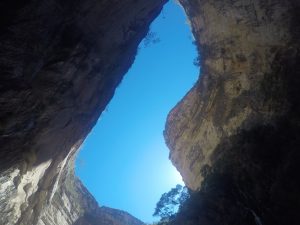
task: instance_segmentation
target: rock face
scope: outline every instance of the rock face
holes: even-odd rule
[[[80,145],[113,95],[115,89],[134,60],[138,44],[147,33],[149,24],[159,13],[165,1],[161,0],[65,0],[31,0],[26,2],[19,0],[5,1],[0,2],[1,19],[0,24],[0,103],[1,107],[0,118],[0,209],[1,213],[0,224],[6,225],[15,224],[29,225],[38,224],[73,224],[80,218],[79,224],[89,224],[88,215],[97,210],[97,216],[105,218],[105,222],[97,221],[97,224],[107,224],[114,211],[117,217],[112,224],[141,224],[129,216],[117,211],[98,209],[94,201],[80,183],[73,179],[72,170],[75,155]],[[128,222],[121,222],[121,217],[128,218]]]
[[[298,72],[297,61],[299,46],[298,40],[299,26],[295,10],[299,9],[299,1],[278,1],[274,0],[267,3],[260,3],[260,1],[209,1],[194,0],[190,1],[181,1],[189,16],[198,45],[201,56],[201,78],[195,86],[181,102],[173,109],[168,118],[165,135],[171,150],[171,159],[182,171],[185,181],[191,189],[197,189],[202,181],[200,171],[203,165],[211,165],[214,153],[219,143],[243,130],[249,130],[259,125],[265,125],[274,124],[281,117],[292,111],[291,107],[295,107],[298,92],[291,93],[295,84],[287,88],[288,85],[298,81],[296,77]],[[292,70],[289,74],[286,70]]]
[[[298,215],[300,207],[299,190],[300,134],[299,130],[300,120],[299,88],[300,84],[299,18],[300,0],[180,0],[189,17],[201,58],[201,77],[195,86],[171,112],[168,118],[165,133],[166,141],[171,150],[170,158],[182,175],[187,185],[194,190],[200,190],[205,197],[196,221],[182,220],[179,224],[225,225],[299,224],[300,219]],[[150,23],[159,13],[166,0],[32,0],[28,1],[14,0],[0,1],[0,103],[1,107],[0,116],[0,224],[41,225],[143,224],[126,213],[121,211],[100,207],[74,175],[73,165],[77,150],[113,95],[115,89],[134,60],[138,44],[146,34]]]
[[[73,176],[75,171],[69,170],[67,174],[62,175],[62,182],[52,198],[51,204],[47,205],[41,214],[37,224],[42,225],[54,224],[65,225],[71,224],[78,225],[144,225],[144,223],[127,213],[120,210],[113,209],[106,207],[99,207],[97,202],[84,186],[78,178]],[[46,204],[42,202],[39,204]]]
[[[300,123],[300,88],[300,43],[300,19],[299,15],[300,1],[296,0],[281,1],[277,0],[263,1],[249,0],[180,0],[190,20],[201,57],[201,78],[185,97],[169,114],[165,131],[166,142],[171,150],[170,158],[182,175],[185,182],[192,190],[199,190],[203,199],[197,222],[190,224],[257,224],[299,224],[300,219],[298,213],[300,206],[299,192],[300,188],[299,169]]]

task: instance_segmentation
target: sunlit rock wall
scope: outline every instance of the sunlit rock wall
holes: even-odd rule
[[[299,17],[300,1],[296,0],[283,1],[279,0],[262,1],[256,0],[181,0],[190,21],[199,51],[201,72],[200,79],[193,88],[171,112],[168,117],[165,132],[166,141],[170,149],[170,158],[182,175],[185,182],[191,189],[209,193],[210,203],[203,206],[202,224],[282,224],[299,224],[298,212],[300,208],[299,192],[300,188],[298,171],[300,160],[299,152],[300,140],[299,124],[300,82],[300,62],[299,40],[300,36]],[[226,188],[236,194],[235,199],[218,186],[212,196],[213,188],[209,189],[212,180],[216,175],[230,178],[233,188]],[[242,219],[237,223],[240,214],[249,215],[248,223]],[[229,222],[233,217],[237,220]]]
[[[42,212],[37,224],[40,225],[46,225],[50,224],[65,225],[71,224],[78,225],[144,225],[144,223],[123,211],[106,207],[99,207],[97,202],[84,186],[78,178],[74,176],[74,171],[69,169],[62,176],[62,182],[53,196],[51,203],[46,206]],[[68,167],[72,168],[72,166]]]
[[[89,224],[87,215],[98,205],[90,204],[90,197],[80,183],[73,179],[73,161],[77,150],[113,95],[115,89],[133,62],[139,43],[148,31],[149,24],[160,13],[164,0],[38,0],[25,1],[17,0],[5,0],[0,2],[0,104],[1,108],[0,113],[0,224],[6,225],[17,224],[25,225],[44,224],[72,224],[79,220],[78,224]],[[113,224],[129,224],[118,218]],[[100,218],[97,224],[102,224]],[[101,210],[103,216],[105,211]]]
[[[200,168],[206,164],[210,165],[213,160],[212,156],[217,146],[220,142],[244,129],[248,130],[260,124],[270,124],[275,122],[277,118],[286,114],[290,109],[292,99],[287,99],[287,91],[286,83],[297,75],[297,70],[292,74],[285,74],[286,63],[291,58],[290,63],[295,63],[295,58],[299,53],[299,44],[297,39],[299,34],[299,25],[296,20],[296,5],[289,1],[278,1],[274,0],[262,3],[258,1],[223,1],[194,0],[190,1],[181,1],[188,14],[199,49],[201,61],[201,76],[197,84],[171,112],[168,118],[165,134],[168,143],[171,148],[170,156],[174,164],[181,169],[185,181],[193,189],[197,189],[201,182]],[[298,96],[293,96],[296,100]]]

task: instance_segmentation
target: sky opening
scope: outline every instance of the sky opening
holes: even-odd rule
[[[200,69],[192,64],[197,55],[196,47],[192,44],[193,38],[185,15],[181,7],[173,1],[169,1],[165,6],[161,14],[151,25],[150,35],[140,44],[136,60],[118,88],[112,100],[85,141],[76,161],[76,173],[101,206],[106,206],[124,210],[141,220],[148,223],[158,220],[152,217],[156,204],[162,194],[179,184],[183,184],[181,176],[173,166],[168,158],[169,151],[166,146],[163,136],[163,132],[168,112],[179,102],[197,80]]]

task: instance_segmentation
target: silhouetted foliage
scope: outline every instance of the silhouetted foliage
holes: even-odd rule
[[[158,224],[163,224],[163,222],[168,221],[169,221],[173,218],[174,218],[179,208],[189,197],[188,189],[179,184],[174,188],[173,188],[168,192],[163,194],[160,199],[156,206],[153,216],[157,216],[161,218],[161,223]]]
[[[198,57],[194,58],[193,63],[196,67],[200,67],[201,65],[200,56],[196,56]]]
[[[201,65],[200,50],[196,40],[195,40],[191,43],[194,43],[192,44],[196,46],[197,54],[198,55],[194,58],[193,62],[194,66],[198,67],[202,66]]]
[[[149,44],[156,44],[160,42],[160,38],[158,37],[156,32],[149,31],[144,39],[144,47],[147,47],[151,45]]]

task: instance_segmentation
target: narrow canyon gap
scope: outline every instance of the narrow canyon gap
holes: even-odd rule
[[[152,214],[155,206],[161,195],[179,183],[183,184],[179,174],[168,158],[169,151],[165,144],[163,134],[166,118],[168,113],[196,82],[200,69],[192,63],[197,57],[197,51],[187,19],[181,6],[177,3],[171,1],[165,5],[161,14],[152,24],[148,35],[141,43],[134,63],[118,88],[112,100],[94,128],[84,143],[78,157],[76,165],[76,173],[97,200],[99,204],[127,211],[145,222],[153,222]]]
[[[193,190],[199,191],[197,206],[180,214],[170,225],[197,224],[214,225],[258,225],[299,225],[300,195],[299,163],[300,159],[300,42],[300,0],[294,0],[222,0],[179,0],[188,16],[197,45],[201,53],[201,77],[184,97],[169,113],[163,135],[169,148],[171,161],[181,173],[186,185]],[[124,211],[100,206],[74,173],[75,156],[80,146],[113,96],[115,90],[134,61],[138,45],[146,35],[150,24],[160,13],[165,0],[33,0],[29,1],[13,0],[2,0],[0,4],[0,107],[0,225],[84,225],[88,224],[107,225],[145,225],[140,221]]]

